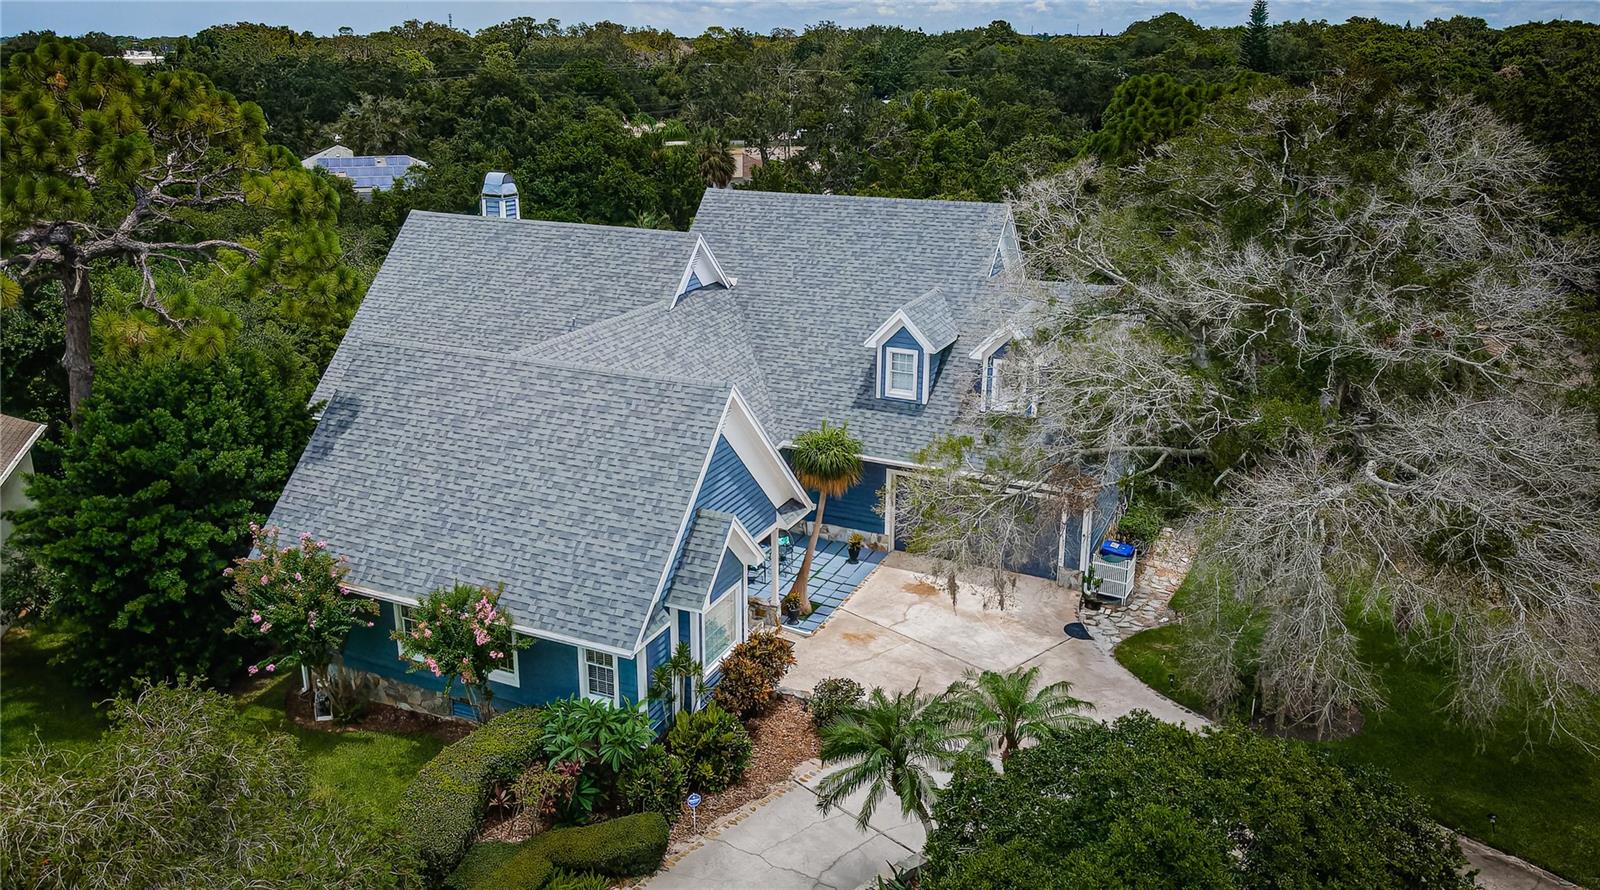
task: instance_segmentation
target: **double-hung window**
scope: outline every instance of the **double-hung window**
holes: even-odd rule
[[[617,700],[617,668],[615,656],[608,653],[593,650],[583,649],[583,669],[584,693],[588,698],[610,702],[615,704]]]
[[[918,354],[914,350],[894,348],[890,347],[885,350],[888,365],[885,384],[885,394],[891,397],[909,399],[917,399],[916,387]]]
[[[396,626],[405,637],[410,637],[417,628],[416,610],[410,606],[398,604],[394,604],[396,620]],[[396,641],[397,649],[401,657],[405,656],[404,645]],[[420,656],[413,656],[412,660],[419,662],[425,660]]]

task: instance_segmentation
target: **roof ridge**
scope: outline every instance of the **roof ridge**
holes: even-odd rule
[[[549,367],[636,380],[687,385],[709,391],[722,392],[732,388],[732,382],[713,382],[686,376],[670,375],[615,368],[516,353],[505,353],[391,337],[376,337],[365,340],[365,346],[385,345],[445,354],[470,356],[513,363]]]
[[[410,212],[407,222],[413,217],[476,222],[508,223],[526,227],[539,226],[566,229],[580,229],[601,232],[624,233],[654,236],[675,236],[680,239],[697,237],[695,233],[688,231],[657,229],[629,226],[622,226],[529,218],[507,219],[485,217],[472,213],[457,213],[417,209]]]
[[[750,189],[719,189],[708,187],[705,194],[710,195],[753,198],[759,196],[764,199],[815,200],[819,203],[836,202],[855,202],[889,204],[894,203],[926,206],[931,205],[940,205],[966,207],[1009,208],[1009,204],[1005,202],[969,201],[953,199],[910,198],[905,197],[820,193],[781,192]]]

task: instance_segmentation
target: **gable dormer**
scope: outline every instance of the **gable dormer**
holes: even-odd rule
[[[957,338],[957,330],[948,304],[941,289],[936,288],[898,308],[863,344],[874,351],[875,396],[882,399],[926,403],[943,360],[945,351]]]
[[[674,293],[672,306],[676,306],[686,294],[704,287],[716,285],[731,289],[738,281],[735,277],[727,275],[702,237],[697,236],[695,246]]]
[[[980,365],[978,385],[983,410],[988,411],[1034,414],[1031,396],[1022,380],[1027,379],[1013,367],[1012,345],[1014,341],[1023,337],[1023,333],[1011,327],[1004,327],[982,341],[968,356]]]

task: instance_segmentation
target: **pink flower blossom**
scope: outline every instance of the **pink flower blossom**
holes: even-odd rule
[[[260,579],[259,583],[263,586],[268,585],[269,581],[269,576],[264,574]]]
[[[258,611],[252,611],[250,618],[251,622],[258,624],[262,621],[262,617]]]
[[[250,676],[254,676],[258,673],[259,669],[256,665],[249,666],[247,671]]]
[[[225,567],[222,573],[225,577],[233,574],[233,567]]]
[[[264,669],[269,673],[273,673],[276,669],[275,663],[269,663]]]
[[[296,572],[294,575],[295,580],[298,582],[303,582],[304,578],[300,572]]]
[[[490,640],[490,635],[480,628],[474,630],[475,645],[480,646],[486,645]]]
[[[298,538],[302,541],[309,541],[313,536],[308,532],[302,532]]]
[[[441,676],[442,672],[437,662],[431,657],[430,657],[425,660],[427,666],[436,677]]]
[[[373,621],[369,621],[367,622],[366,623],[366,627],[370,628],[375,626]]]
[[[422,632],[425,638],[431,638],[433,634],[431,628],[425,628]]]
[[[260,629],[263,634],[267,633],[271,630],[273,626],[271,622],[266,622],[261,625]]]
[[[317,549],[321,550],[327,548],[327,542],[324,540],[318,540],[315,545]]]
[[[503,658],[503,653],[497,650],[491,650],[489,654],[491,658],[497,661]]]

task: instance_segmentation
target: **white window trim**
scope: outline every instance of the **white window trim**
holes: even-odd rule
[[[579,673],[580,691],[582,697],[609,703],[614,706],[618,705],[620,694],[620,659],[611,653],[579,647],[577,651],[577,661]],[[602,693],[590,692],[588,670],[589,665],[588,656],[591,653],[611,659],[610,669],[612,673],[612,681],[613,693],[609,696]]]
[[[514,648],[511,651],[512,664],[509,670],[496,669],[489,672],[488,679],[493,682],[509,686],[520,687],[520,658],[518,649]],[[405,611],[416,607],[398,603],[392,603],[396,630],[405,631]],[[402,660],[406,658],[402,642],[396,639],[397,653]],[[420,663],[426,659],[413,656],[410,660]]]
[[[916,350],[897,347],[885,347],[885,363],[883,387],[885,396],[891,398],[914,400],[918,399],[917,384],[919,354]],[[910,389],[897,389],[894,385],[894,357],[898,355],[909,356],[912,361]]]
[[[725,607],[731,603],[728,633],[729,641],[728,648],[714,658],[706,657],[706,653],[702,653],[703,670],[708,673],[715,669],[741,640],[740,629],[739,604],[743,602],[744,581],[740,579],[725,589],[722,596],[714,598],[708,603],[700,619],[708,625],[704,618],[715,608]]]

